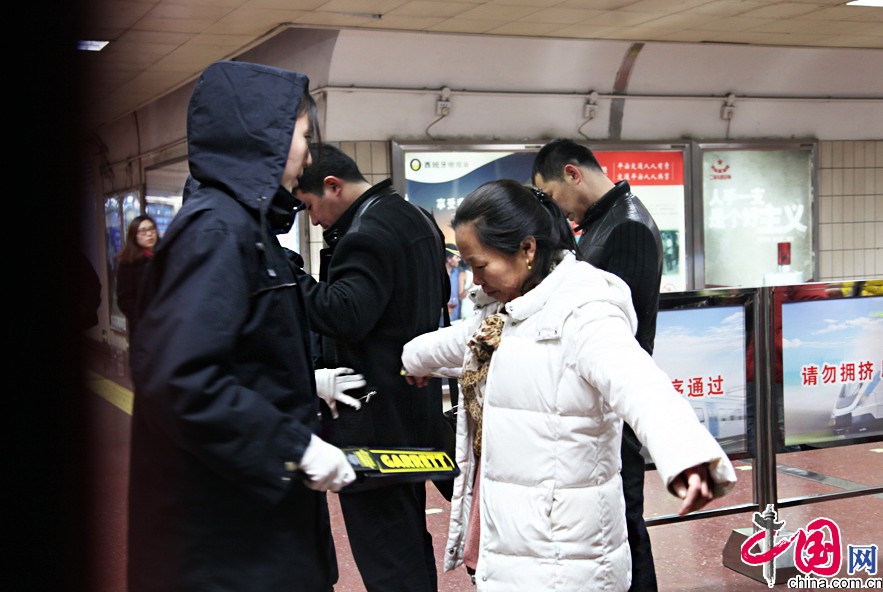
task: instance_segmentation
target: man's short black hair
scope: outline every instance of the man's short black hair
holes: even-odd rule
[[[335,176],[346,182],[367,182],[354,160],[338,148],[329,144],[315,144],[310,146],[312,161],[311,166],[305,169],[298,182],[298,189],[304,192],[322,196],[324,192],[324,179],[329,176]]]
[[[559,181],[563,180],[564,165],[570,164],[604,172],[602,167],[590,149],[569,139],[560,138],[551,141],[542,147],[535,158],[532,170],[531,178],[534,183],[539,174],[545,180],[554,180]]]

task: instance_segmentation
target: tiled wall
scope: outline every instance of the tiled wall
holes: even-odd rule
[[[873,141],[820,141],[819,146],[818,197],[819,201],[817,227],[819,251],[819,281],[868,278],[883,278],[883,140]],[[375,183],[391,176],[390,149],[388,142],[342,142],[338,144],[343,151],[354,158],[369,182]],[[323,244],[321,228],[311,227],[309,242],[312,261],[318,262],[318,253]]]
[[[823,141],[819,142],[818,199],[818,247],[820,281],[883,277],[883,140],[873,141]]]

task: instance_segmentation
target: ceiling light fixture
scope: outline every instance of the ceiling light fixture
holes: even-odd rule
[[[104,47],[108,45],[109,41],[83,40],[79,41],[78,40],[77,49],[83,51],[101,51]]]
[[[846,4],[850,6],[858,6],[883,7],[883,0],[852,0],[846,3]]]

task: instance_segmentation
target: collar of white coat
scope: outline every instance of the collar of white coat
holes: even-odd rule
[[[505,304],[505,309],[509,316],[511,322],[516,324],[530,317],[536,316],[536,340],[560,339],[564,320],[579,307],[590,302],[602,302],[614,307],[613,314],[624,315],[634,330],[637,323],[629,289],[626,283],[616,276],[598,269],[587,263],[578,261],[573,252],[567,252],[559,263],[541,283],[527,293]]]

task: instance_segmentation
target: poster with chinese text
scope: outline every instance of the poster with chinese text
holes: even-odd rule
[[[857,298],[836,298],[799,302],[787,302],[782,305],[782,348],[785,438],[785,445],[808,444],[883,435],[883,386],[881,380],[883,361],[883,296]]]
[[[746,448],[746,317],[744,306],[713,306],[705,308],[659,310],[653,359],[670,377],[675,388],[692,406],[700,421],[718,441],[727,453],[743,452]]]

